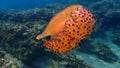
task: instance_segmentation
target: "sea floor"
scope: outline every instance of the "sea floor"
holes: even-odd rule
[[[113,63],[105,62],[105,61],[100,59],[94,55],[91,55],[80,52],[76,52],[75,50],[76,55],[77,53],[77,58],[79,58],[86,61],[86,62],[96,68],[120,68],[120,47],[119,47],[115,44],[111,42],[111,40],[106,39],[108,40],[104,39],[96,39],[96,41],[102,42],[107,45],[109,46],[107,47],[110,47],[114,54],[116,54],[119,58],[119,60],[118,61]]]

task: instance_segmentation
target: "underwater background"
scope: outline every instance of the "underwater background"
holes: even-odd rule
[[[120,0],[1,0],[0,3],[0,68],[120,68],[120,6]],[[42,32],[49,22],[52,17],[57,13],[70,5],[81,5],[92,12],[96,20],[95,29],[89,37],[81,42],[79,43],[80,48],[76,48],[72,50],[67,54],[61,55],[49,50],[43,46],[43,41],[44,43],[45,38],[41,40],[36,40],[36,36],[40,33]]]

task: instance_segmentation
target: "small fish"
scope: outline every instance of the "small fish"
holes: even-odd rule
[[[46,40],[44,44],[45,47],[55,52],[62,53],[68,52],[69,51],[77,46],[80,41],[86,38],[93,30],[94,25],[95,21],[91,12],[85,9],[80,5],[72,5],[74,6],[69,6],[69,7],[63,10],[54,16],[51,20],[48,25],[43,32],[43,33],[37,36],[36,39],[40,40],[41,39],[47,36],[51,36],[50,40]]]

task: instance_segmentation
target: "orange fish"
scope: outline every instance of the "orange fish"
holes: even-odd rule
[[[90,34],[91,34],[92,31],[94,26],[95,21],[91,12],[83,8],[82,6],[78,5],[75,5],[71,6],[63,10],[54,16],[51,20],[48,25],[45,29],[42,34],[41,34],[36,37],[38,40],[44,38],[42,37],[51,36],[50,40],[46,40],[44,44],[45,47],[55,52],[62,53],[63,53],[67,52],[76,47],[79,42],[84,39]]]

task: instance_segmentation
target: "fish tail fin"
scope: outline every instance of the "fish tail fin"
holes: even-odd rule
[[[39,40],[47,36],[43,34],[41,34],[37,36],[36,39]]]

